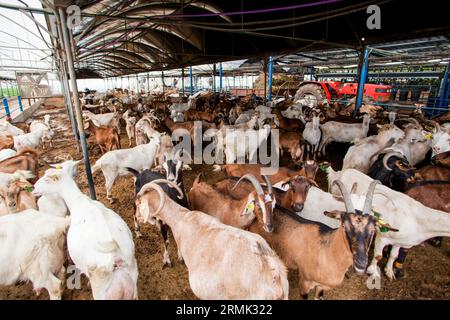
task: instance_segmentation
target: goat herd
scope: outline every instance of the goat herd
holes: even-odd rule
[[[341,115],[340,105],[331,106],[326,102],[305,105],[301,97],[286,97],[264,105],[256,105],[251,98],[228,98],[203,91],[182,100],[173,94],[138,94],[117,88],[104,94],[82,94],[83,122],[92,144],[99,146],[102,155],[92,166],[92,174],[101,171],[104,177],[107,199],[113,204],[113,185],[119,176],[134,176],[134,225],[131,230],[120,215],[82,192],[76,182],[78,161],[70,160],[53,165],[39,178],[40,156],[37,149],[51,147],[55,126],[47,114],[42,121],[14,124],[0,120],[0,258],[0,285],[11,285],[21,281],[30,281],[36,293],[46,288],[51,299],[60,299],[66,285],[66,269],[68,256],[79,271],[88,277],[93,299],[138,299],[138,266],[133,238],[142,236],[139,224],[155,224],[163,242],[162,265],[172,266],[168,250],[170,230],[176,243],[179,261],[184,261],[193,293],[201,299],[289,299],[288,269],[298,270],[300,295],[305,299],[312,290],[317,299],[343,282],[349,267],[360,276],[367,272],[374,281],[381,277],[378,265],[383,256],[383,248],[390,246],[389,257],[384,270],[389,279],[402,277],[406,250],[427,240],[450,235],[450,195],[446,190],[450,181],[450,127],[448,114],[429,121],[419,110],[405,116],[399,113],[368,110],[356,119]],[[224,152],[226,163],[214,165],[214,170],[224,172],[227,177],[212,185],[197,176],[190,190],[185,190],[183,172],[190,169],[187,160],[192,150],[177,148],[174,132],[180,130],[190,136],[195,136],[198,123],[212,137],[218,152]],[[265,175],[262,164],[235,164],[241,144],[238,133],[255,131],[259,143],[243,147],[249,159],[255,159],[262,143],[273,140],[273,129],[279,129],[279,150],[290,163],[301,164],[301,168],[279,167],[275,174]],[[341,172],[332,169],[326,150],[331,141],[352,144],[345,155]],[[327,174],[328,193],[320,188],[315,176],[320,169]],[[122,150],[119,137],[123,123],[129,140],[129,148]],[[373,241],[373,259],[368,262]]]

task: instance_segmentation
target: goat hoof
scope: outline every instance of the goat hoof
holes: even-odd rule
[[[107,198],[110,204],[112,204],[116,201],[115,200],[114,198]]]
[[[140,231],[135,231],[135,237],[137,238],[141,238],[142,237],[142,233],[138,232]]]
[[[167,262],[163,263],[163,265],[162,269],[165,269],[167,267],[171,268],[172,267],[172,263],[170,262]]]
[[[392,281],[393,280],[395,280],[396,276],[395,278],[395,274],[392,268],[385,268],[385,272],[387,277],[388,277],[388,279]]]

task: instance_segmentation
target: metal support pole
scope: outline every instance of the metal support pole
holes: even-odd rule
[[[190,66],[189,69],[190,85],[190,95],[193,95],[194,90],[193,85],[194,87],[193,80],[192,66]]]
[[[220,63],[219,66],[219,96],[222,92],[222,86],[223,82],[222,84],[223,78],[222,80],[223,74],[222,63]]]
[[[8,103],[7,98],[4,96],[2,100],[3,100],[3,105],[5,109],[6,118],[7,120],[10,119],[10,111]]]
[[[162,89],[163,95],[165,91],[164,88],[165,87],[164,80],[164,72],[162,69],[161,74],[162,85]]]
[[[267,99],[267,61],[268,60],[264,59],[263,69],[264,75],[264,106],[266,103]]]
[[[22,102],[20,94],[18,97],[18,101],[19,107],[20,112],[23,112],[23,107]]]
[[[369,56],[371,52],[371,48],[365,47],[362,54],[363,54],[363,61],[361,69],[361,73],[359,77],[358,89],[357,90],[356,104],[354,112],[354,115],[356,115],[361,107],[362,105],[363,98],[364,92],[364,88],[368,72],[369,60]]]
[[[184,80],[185,76],[184,67],[182,69],[182,93],[183,97],[185,93],[185,89]]]
[[[214,62],[213,66],[212,81],[213,79],[212,84],[212,90],[214,94],[216,91],[216,78],[215,80],[216,72],[216,65]]]
[[[271,55],[269,58],[269,71],[268,88],[268,101],[271,101],[272,99],[272,89],[273,71],[273,58]]]
[[[448,96],[447,91],[448,84],[449,80],[449,74],[450,64],[450,60],[445,71],[443,79],[441,88],[440,101],[439,105],[440,107],[444,107],[448,106],[448,101],[446,100]]]
[[[60,78],[62,83],[62,90],[65,101],[66,109],[70,120],[74,138],[76,142],[77,152],[81,151],[80,150],[80,137],[77,128],[76,121],[74,115],[74,108],[72,103],[72,99],[70,97],[70,88],[67,73],[66,64],[64,58],[64,53],[62,52],[56,51],[57,55],[59,59]],[[63,33],[62,28],[60,23],[57,23],[57,29],[58,37],[60,40],[60,45],[62,51],[63,45],[62,41],[63,37]]]
[[[77,123],[80,136],[81,143],[85,166],[90,192],[91,198],[95,200],[96,196],[94,184],[92,176],[91,167],[89,160],[89,156],[84,129],[80,103],[78,93],[75,71],[74,67],[69,35],[67,26],[64,22],[66,21],[66,16],[64,10],[61,8],[59,8],[59,18],[63,35],[63,39],[64,47],[66,51],[67,63],[70,75],[70,80],[73,92],[73,97],[75,109]]]

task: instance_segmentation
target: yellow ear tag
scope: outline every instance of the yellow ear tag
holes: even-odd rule
[[[57,169],[62,169],[62,166],[58,165],[53,168]]]
[[[247,209],[250,210],[254,210],[254,206],[255,207],[253,203],[248,203],[247,205]]]
[[[426,140],[430,140],[432,138],[432,134],[430,132],[423,130],[422,133],[425,139]]]

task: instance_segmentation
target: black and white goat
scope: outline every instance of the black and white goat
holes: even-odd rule
[[[183,178],[183,162],[180,157],[181,150],[179,150],[173,157],[168,154],[164,154],[164,160],[163,167],[166,173],[165,175],[158,171],[148,170],[148,169],[141,172],[135,170],[131,168],[126,169],[135,176],[135,194],[136,196],[145,184],[160,179],[166,179],[178,185],[183,192],[183,197],[180,198],[176,189],[167,184],[162,184],[160,185],[164,192],[173,200],[183,207],[188,208],[188,203],[184,187]],[[171,262],[167,247],[169,243],[168,231],[169,229],[165,223],[156,219],[150,220],[150,222],[155,225],[156,225],[161,234],[163,241],[164,252],[163,257],[163,265],[171,266]],[[134,216],[135,233],[137,238],[141,236],[136,216]],[[182,261],[182,256],[178,250],[178,257],[179,261]]]

